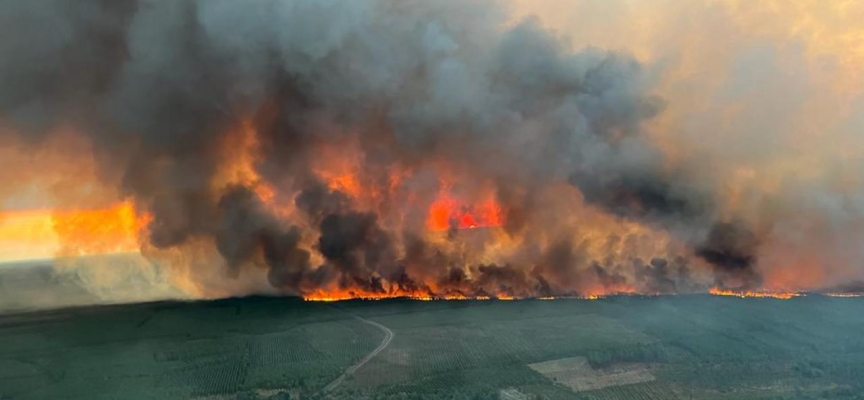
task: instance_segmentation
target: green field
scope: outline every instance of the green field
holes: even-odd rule
[[[831,298],[814,295],[789,300],[728,298],[702,295],[660,297],[617,297],[598,300],[417,302],[400,300],[311,303],[289,298],[254,298],[182,303],[173,302],[109,306],[0,315],[0,399],[257,399],[261,398],[408,399],[853,399],[864,397],[864,298]],[[386,332],[368,321],[375,321],[393,332],[391,343],[329,391],[321,390],[381,344]],[[549,376],[537,370],[561,368]]]

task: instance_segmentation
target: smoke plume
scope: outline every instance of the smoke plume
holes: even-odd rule
[[[197,296],[274,293],[319,297],[361,296],[504,297],[690,292],[713,286],[752,289],[766,284],[763,256],[789,241],[783,224],[820,224],[823,219],[789,219],[789,215],[824,215],[836,202],[810,186],[794,191],[782,186],[769,196],[731,195],[721,176],[742,158],[726,147],[711,157],[669,150],[679,129],[677,95],[669,90],[668,73],[660,61],[645,62],[624,51],[580,48],[532,17],[516,21],[502,4],[482,1],[228,1],[10,1],[0,4],[0,60],[0,135],[37,149],[62,130],[87,139],[98,168],[99,185],[113,189],[147,218],[139,239],[143,256],[169,270],[175,285]],[[760,129],[759,121],[744,120],[740,130]],[[674,133],[657,135],[658,124]]]

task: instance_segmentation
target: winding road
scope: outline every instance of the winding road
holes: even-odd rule
[[[328,392],[337,387],[347,376],[351,375],[374,357],[389,345],[394,336],[393,331],[381,324],[358,316],[353,316],[363,322],[373,326],[385,333],[385,337],[379,345],[379,346],[356,363],[346,369],[341,375],[331,382],[321,390],[322,394]]]

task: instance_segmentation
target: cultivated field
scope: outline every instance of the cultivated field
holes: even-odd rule
[[[257,298],[185,303],[157,303],[0,315],[0,399],[325,399],[826,399],[856,399],[864,397],[864,299],[809,296],[788,300],[735,298],[694,295],[670,297],[619,297],[596,300],[423,302],[397,300],[311,303],[289,298]]]

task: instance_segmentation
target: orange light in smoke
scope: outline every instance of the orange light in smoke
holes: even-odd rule
[[[55,210],[52,214],[53,227],[61,246],[60,252],[62,256],[68,256],[90,254],[99,254],[137,251],[139,249],[138,234],[150,220],[150,216],[146,214],[139,215],[131,202],[126,201],[104,209],[78,210]]]
[[[273,207],[276,194],[276,189],[263,179],[257,169],[258,160],[260,156],[261,144],[256,130],[252,120],[243,120],[226,135],[222,138],[221,151],[223,156],[211,183],[217,190],[230,185],[241,185],[251,188],[261,201]],[[291,212],[279,209],[282,212]]]
[[[450,223],[450,217],[451,213],[450,211],[453,206],[448,199],[439,199],[432,203],[429,210],[429,215],[427,219],[427,224],[430,230],[448,230]]]
[[[58,248],[58,241],[52,225],[52,219],[49,210],[18,210],[16,211],[0,211],[0,262],[15,261],[20,260],[49,258],[54,256]]]
[[[356,176],[350,173],[338,174],[332,174],[324,172],[319,173],[327,185],[330,190],[339,191],[351,197],[356,198],[360,196],[362,192],[361,186]]]
[[[383,188],[366,186],[361,174],[363,170],[362,163],[362,153],[359,142],[354,139],[336,143],[321,142],[315,147],[312,159],[312,169],[316,176],[332,191],[338,191],[357,201],[371,200],[378,196],[378,190]]]
[[[130,252],[139,251],[139,234],[149,221],[150,215],[138,213],[131,202],[120,202],[106,208],[79,210],[48,210],[40,209],[32,210],[0,211],[0,262],[28,259],[40,259],[58,256],[70,256]]]
[[[443,192],[429,207],[427,219],[427,229],[434,231],[444,231],[454,227],[458,229],[471,229],[483,227],[493,227],[503,225],[503,212],[499,204],[493,199],[488,200],[474,205],[465,205],[461,204]]]

